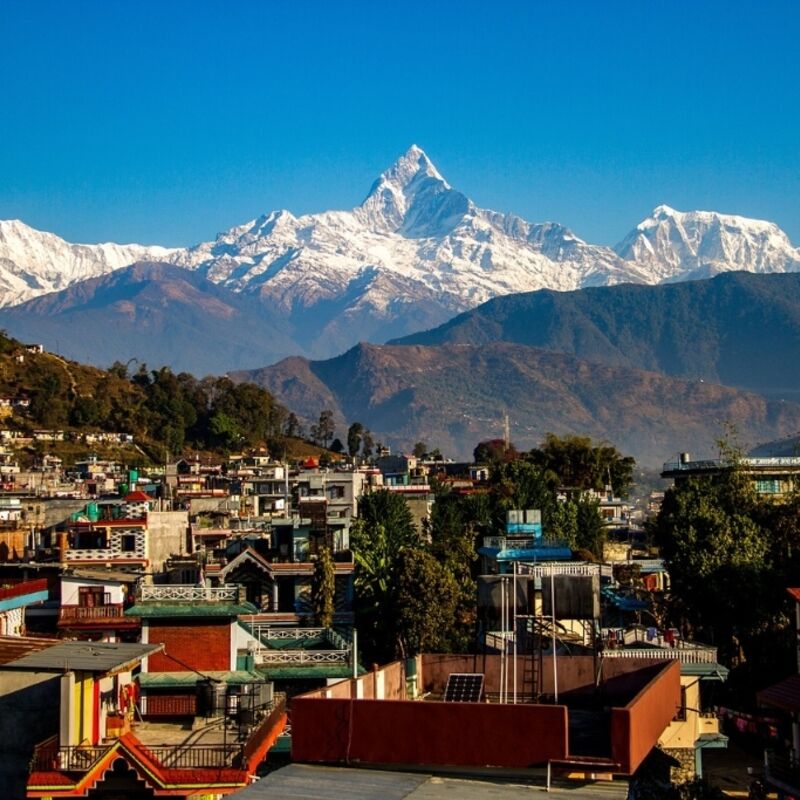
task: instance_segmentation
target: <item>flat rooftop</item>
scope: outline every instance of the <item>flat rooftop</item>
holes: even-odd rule
[[[555,783],[548,795],[546,791],[544,770],[499,776],[487,774],[433,774],[429,772],[407,772],[357,768],[291,764],[266,776],[256,783],[236,793],[235,797],[244,800],[270,799],[278,797],[288,800],[339,800],[343,797],[359,800],[449,800],[512,800],[530,798],[532,794],[541,792],[543,800],[548,797],[561,795],[572,800],[625,800],[628,793],[628,782],[624,780],[584,784],[570,783],[562,787]]]

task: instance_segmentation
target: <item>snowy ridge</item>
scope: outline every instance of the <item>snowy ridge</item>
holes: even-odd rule
[[[800,270],[800,249],[793,247],[785,233],[775,223],[706,211],[680,212],[662,204],[614,249],[622,258],[642,265],[652,276],[653,282],[681,280],[697,277],[710,277],[723,271],[740,270],[759,273],[790,272]]]
[[[364,201],[354,209],[296,216],[285,210],[275,211],[219,234],[215,240],[182,250],[130,245],[70,245],[52,234],[40,233],[19,222],[0,223],[0,305],[10,305],[108,272],[142,259],[167,261],[192,270],[232,290],[256,296],[297,332],[306,355],[326,357],[363,339],[382,341],[437,324],[494,296],[542,289],[567,290],[626,282],[654,283],[710,276],[721,271],[739,269],[757,272],[799,271],[800,253],[775,224],[709,212],[679,212],[661,205],[615,248],[589,244],[558,223],[533,224],[515,215],[482,209],[448,184],[424,152],[415,144],[376,180]]]
[[[54,234],[36,230],[18,220],[0,221],[0,305],[15,305],[44,294],[60,290],[80,281],[105,274],[140,260],[168,260],[177,250],[158,246],[122,245],[111,243],[89,245],[69,243]]]

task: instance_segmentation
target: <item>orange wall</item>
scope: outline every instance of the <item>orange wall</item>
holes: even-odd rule
[[[567,714],[564,706],[546,706],[370,700],[323,699],[307,695],[294,698],[292,705],[292,757],[294,761],[347,762],[482,766],[525,767],[564,757],[567,753]]]
[[[667,663],[659,662],[649,683],[623,708],[613,708],[611,724],[612,748],[612,759],[621,765],[621,773],[632,774],[652,749],[680,706],[680,663],[676,660]]]

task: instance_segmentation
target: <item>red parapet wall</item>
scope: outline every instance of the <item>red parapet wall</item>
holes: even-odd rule
[[[620,765],[621,774],[633,774],[646,757],[676,713],[681,704],[680,675],[680,661],[675,660],[666,663],[662,662],[650,668],[654,676],[624,708],[613,708],[611,721],[612,759]]]
[[[567,709],[562,706],[506,705],[478,703],[454,703],[384,700],[350,700],[307,696],[295,698],[292,704],[292,757],[294,761],[339,763],[346,762],[480,766],[520,768],[543,764],[552,759],[564,759],[567,755]]]

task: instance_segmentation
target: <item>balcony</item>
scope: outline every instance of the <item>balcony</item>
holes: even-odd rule
[[[119,604],[92,606],[62,606],[59,612],[58,626],[63,627],[71,627],[82,626],[87,627],[100,625],[121,626],[138,625],[138,620],[124,616],[124,606]]]

